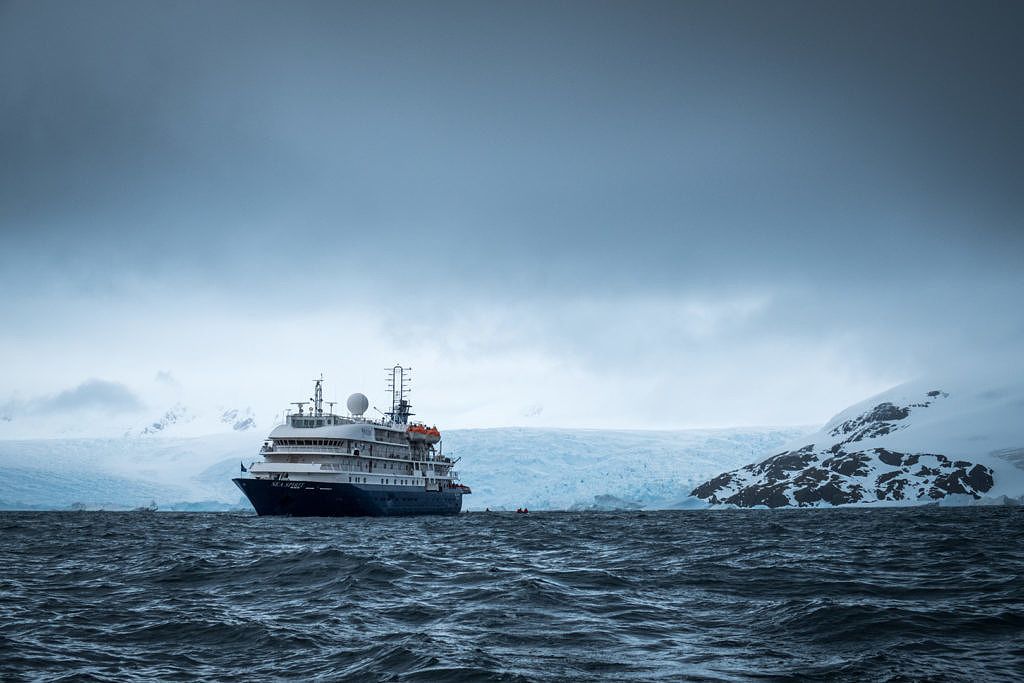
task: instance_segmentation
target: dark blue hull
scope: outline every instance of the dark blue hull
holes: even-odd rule
[[[457,490],[427,491],[421,488],[365,484],[327,483],[247,478],[235,478],[234,483],[244,492],[259,516],[326,516],[330,517],[353,516],[395,516],[459,514],[462,504],[462,492]]]

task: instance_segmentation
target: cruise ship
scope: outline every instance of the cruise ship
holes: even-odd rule
[[[454,461],[443,454],[439,429],[410,419],[414,415],[408,400],[410,368],[397,365],[388,370],[388,387],[392,400],[391,409],[376,420],[364,417],[370,401],[361,393],[352,394],[345,402],[349,415],[334,414],[332,401],[328,411],[323,410],[323,377],[314,381],[314,394],[308,401],[294,402],[297,410],[287,412],[283,423],[270,432],[260,451],[261,461],[252,463],[235,482],[260,515],[311,516],[388,516],[460,513],[463,495],[471,493],[469,487],[459,483]]]

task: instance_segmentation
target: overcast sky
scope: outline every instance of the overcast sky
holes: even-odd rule
[[[506,425],[676,427],[819,423],[847,405],[901,381],[964,367],[1020,372],[1024,335],[1024,48],[1022,3],[858,2],[365,2],[0,2],[0,358],[0,403],[12,420],[46,406],[74,417],[76,405],[148,418],[174,402],[251,407],[266,415],[308,395],[308,380],[323,371],[340,399],[358,389],[383,407],[383,368],[398,361],[414,366],[414,403],[424,418],[455,428]]]

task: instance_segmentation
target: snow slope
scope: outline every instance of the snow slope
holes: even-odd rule
[[[471,510],[529,507],[533,509],[678,507],[696,502],[686,496],[695,484],[726,468],[736,467],[808,430],[794,429],[745,429],[666,431],[624,431],[503,428],[499,429],[446,431],[443,446],[446,454],[463,458],[456,467],[473,491],[463,506]],[[91,508],[130,509],[156,501],[160,508],[221,509],[248,505],[230,479],[239,472],[239,461],[253,462],[264,435],[261,430],[234,431],[234,422],[224,422],[229,432],[209,436],[185,438],[146,433],[120,438],[94,439],[38,439],[0,442],[0,508],[66,509],[76,504]]]
[[[714,504],[779,507],[787,506],[870,505],[912,505],[939,502],[946,504],[975,504],[979,502],[1024,502],[1024,382],[1017,380],[981,380],[977,378],[953,378],[907,383],[843,410],[814,435],[794,440],[773,457],[719,475],[693,489],[693,495]]]

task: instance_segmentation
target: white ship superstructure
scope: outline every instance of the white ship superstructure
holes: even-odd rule
[[[307,516],[434,514],[458,513],[461,509],[461,496],[471,491],[459,483],[454,461],[442,454],[440,433],[436,427],[409,421],[413,414],[408,399],[409,369],[397,365],[389,370],[388,380],[392,398],[392,408],[376,421],[364,416],[370,401],[362,394],[351,394],[346,403],[349,415],[339,415],[323,408],[323,379],[314,380],[314,394],[309,401],[296,402],[297,411],[286,414],[285,421],[271,432],[261,449],[262,461],[250,465],[247,475],[234,480],[260,514]]]

